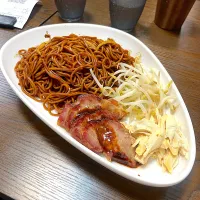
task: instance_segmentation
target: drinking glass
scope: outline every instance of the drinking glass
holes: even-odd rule
[[[80,20],[80,19],[82,16],[83,15],[86,2],[86,0],[55,0],[55,3],[58,10],[59,14],[62,19],[67,21],[70,22],[74,22]]]
[[[109,8],[110,12],[111,26],[125,31],[128,32],[132,31],[136,25],[141,15],[144,8],[144,6],[146,2],[146,0],[109,0]]]

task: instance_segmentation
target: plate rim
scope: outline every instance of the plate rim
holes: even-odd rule
[[[86,155],[105,167],[117,174],[130,180],[144,185],[156,187],[165,187],[175,185],[182,181],[188,176],[192,169],[195,161],[196,155],[196,142],[194,130],[191,118],[185,103],[179,91],[170,75],[160,61],[148,47],[141,41],[134,36],[120,30],[110,27],[102,25],[93,24],[77,23],[70,24],[66,23],[60,24],[54,24],[37,27],[24,31],[16,35],[7,41],[2,47],[0,51],[0,67],[3,74],[12,89],[15,93],[29,109],[47,125],[54,131],[69,143]],[[148,182],[143,180],[139,177],[135,177],[129,176],[125,173],[119,169],[119,170],[106,162],[96,153],[91,154],[91,150],[86,147],[82,145],[71,136],[67,134],[65,136],[60,132],[50,123],[41,115],[32,108],[32,103],[25,98],[21,91],[17,90],[15,85],[9,77],[4,68],[2,59],[3,53],[7,46],[19,37],[38,30],[48,28],[54,27],[58,27],[62,26],[71,27],[75,26],[90,27],[96,27],[104,29],[113,31],[113,33],[116,32],[132,39],[139,43],[153,58],[156,63],[161,67],[165,76],[173,81],[174,89],[177,95],[179,100],[183,107],[184,113],[189,127],[188,127],[190,131],[189,136],[190,140],[192,137],[192,142],[194,146],[193,149],[192,156],[189,160],[188,166],[186,169],[186,171],[178,180],[172,181],[169,183],[160,183]]]

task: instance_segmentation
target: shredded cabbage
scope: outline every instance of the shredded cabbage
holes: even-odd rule
[[[113,83],[111,87],[101,85],[99,81],[90,68],[91,74],[95,81],[101,89],[103,95],[110,97],[118,101],[124,108],[128,114],[126,121],[122,122],[136,140],[133,145],[133,149],[135,152],[135,159],[142,164],[146,164],[150,157],[156,158],[158,162],[163,168],[165,170],[171,173],[178,163],[179,156],[181,155],[187,158],[188,154],[188,142],[184,135],[182,134],[181,129],[173,114],[176,110],[177,106],[175,102],[176,98],[168,94],[172,85],[172,80],[167,85],[163,85],[160,81],[160,72],[153,69],[148,69],[143,66],[141,62],[141,55],[138,55],[135,60],[134,66],[131,66],[124,63],[119,63],[119,70],[112,74],[110,79]],[[115,83],[118,83],[119,87],[114,87]]]

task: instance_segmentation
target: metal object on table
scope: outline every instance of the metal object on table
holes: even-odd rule
[[[86,4],[86,0],[55,0],[55,3],[59,13],[60,17],[64,20],[68,22],[72,22],[79,21],[81,18],[84,12],[85,4]]]
[[[170,30],[177,30],[181,29],[182,25],[184,22],[191,9],[194,4],[195,0],[158,0],[157,5],[155,19],[155,24],[158,26],[163,29]]]
[[[110,12],[111,26],[125,31],[128,32],[132,31],[136,25],[142,13],[146,0],[109,0],[109,8]]]

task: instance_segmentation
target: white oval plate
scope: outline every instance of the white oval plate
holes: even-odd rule
[[[124,166],[115,162],[109,162],[105,157],[100,156],[86,148],[74,139],[62,128],[57,125],[57,118],[50,115],[43,107],[41,103],[36,102],[24,94],[18,84],[18,80],[16,77],[14,70],[14,66],[19,59],[16,55],[19,49],[25,49],[37,45],[46,40],[44,36],[47,31],[52,36],[59,36],[68,35],[72,33],[82,35],[95,36],[103,39],[112,38],[124,48],[131,51],[133,56],[139,51],[142,55],[142,61],[145,66],[149,67],[153,67],[157,69],[161,72],[161,81],[166,84],[171,78],[163,66],[152,52],[140,41],[131,35],[113,28],[98,25],[84,24],[61,24],[38,27],[24,32],[10,39],[2,48],[0,52],[0,59],[1,69],[5,77],[12,88],[22,101],[44,122],[62,137],[75,147],[94,160],[116,173],[126,178],[141,184],[152,186],[162,187],[174,185],[185,179],[190,172],[194,163],[196,152],[196,148],[194,132],[190,117],[184,102],[175,84],[173,84],[172,93],[176,96],[180,106],[176,114],[177,119],[181,122],[183,132],[188,139],[190,147],[189,158],[188,160],[181,158],[178,165],[171,175],[163,171],[156,161],[152,161],[145,166],[139,167],[135,169]]]

